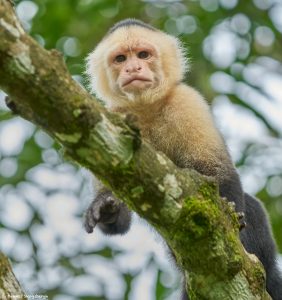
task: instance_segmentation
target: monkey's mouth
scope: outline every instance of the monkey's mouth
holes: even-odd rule
[[[127,86],[136,81],[137,82],[149,82],[153,81],[145,77],[139,76],[134,77],[130,78],[124,82],[122,86],[124,87]]]

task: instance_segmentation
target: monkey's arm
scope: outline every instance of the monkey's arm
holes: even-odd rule
[[[127,232],[130,226],[131,222],[131,213],[128,209],[126,205],[114,197],[111,191],[104,188],[99,190],[94,200],[90,205],[85,213],[84,226],[88,233],[92,233],[96,225],[106,234],[122,234]]]

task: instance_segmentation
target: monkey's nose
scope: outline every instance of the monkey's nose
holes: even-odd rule
[[[142,70],[142,67],[139,65],[132,65],[134,64],[127,66],[126,71],[126,73],[131,73],[138,72]]]

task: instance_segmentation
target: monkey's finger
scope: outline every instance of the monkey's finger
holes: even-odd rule
[[[96,221],[94,219],[93,214],[91,209],[88,209],[85,214],[84,219],[84,227],[87,233],[92,233],[94,229],[94,228],[96,225]]]
[[[238,212],[237,215],[239,220],[240,220],[244,219],[245,215],[245,213],[243,212]]]
[[[242,223],[241,221],[239,227],[239,231],[240,231],[246,227],[247,225],[248,224],[244,221]]]
[[[86,232],[90,234],[91,233],[93,233],[94,228],[88,225],[90,224],[86,223],[85,222],[84,227]]]
[[[104,206],[103,209],[104,210],[108,213],[116,213],[118,211],[120,204],[115,198],[112,197],[114,196],[108,196],[105,200],[105,202],[103,206]]]
[[[91,218],[94,224],[95,224],[94,226],[100,221],[101,217],[101,213],[102,205],[99,206],[93,205],[92,209],[88,210],[90,211]]]
[[[245,228],[247,224],[246,225],[245,218],[245,213],[243,212],[238,212],[237,215],[239,223],[239,231],[240,231],[244,228]]]

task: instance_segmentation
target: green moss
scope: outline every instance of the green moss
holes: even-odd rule
[[[141,210],[145,212],[152,208],[152,205],[148,203],[143,203],[140,208],[141,208]]]
[[[80,147],[76,149],[76,154],[77,152],[78,156],[83,157],[87,157],[91,152],[92,151],[88,148],[84,147]]]
[[[220,215],[217,208],[211,200],[202,200],[190,198],[184,201],[182,214],[183,218],[185,218],[184,222],[187,223],[191,233],[195,238],[200,238],[207,234],[211,231],[213,231],[215,226],[217,226],[218,222],[219,215]]]
[[[215,300],[222,299],[254,300],[256,299],[250,289],[249,283],[242,272],[239,272],[231,279],[222,278],[222,280],[218,280],[217,276],[212,275],[208,276],[202,276],[191,274],[190,279],[191,285],[197,288],[190,288],[191,295],[193,295],[192,299],[202,300],[206,299]],[[210,289],[211,285],[214,288]]]
[[[76,109],[73,111],[73,115],[76,117],[78,117],[82,114],[82,110],[80,109]]]
[[[249,270],[249,272],[246,276],[248,280],[251,287],[253,288],[254,292],[262,293],[264,290],[265,283],[266,277],[264,269],[262,265],[256,256],[252,254],[248,254],[250,261],[249,260],[247,261],[245,260],[246,265],[249,267],[245,269]],[[257,291],[254,290],[256,289]]]
[[[186,198],[183,204],[183,207],[174,225],[174,228],[168,231],[169,238],[173,243],[172,248],[178,249],[178,258],[184,257],[189,266],[185,266],[192,270],[199,266],[196,260],[188,262],[187,253],[189,250],[189,257],[200,257],[210,252],[209,247],[214,247],[214,245],[208,244],[214,241],[214,237],[216,234],[216,227],[218,226],[219,214],[213,203],[209,200],[202,200],[191,198]],[[198,245],[198,248],[195,248],[194,245]]]
[[[202,184],[201,185],[198,190],[198,194],[207,199],[210,199],[214,201],[214,200],[218,198],[218,185],[212,180],[207,181],[209,182],[205,182]]]
[[[222,278],[231,278],[241,270],[243,262],[240,250],[236,253],[232,252],[238,247],[238,239],[235,232],[231,227],[230,232],[225,232],[225,227],[222,223],[221,212],[215,203],[209,199],[201,199],[192,197],[184,200],[181,212],[174,225],[174,229],[166,232],[168,240],[172,241],[171,248],[177,249],[176,258],[183,267],[192,271],[199,275],[199,271],[207,277],[213,272],[217,276],[222,276]],[[209,258],[204,259],[202,258],[208,256]],[[185,257],[184,261],[181,259]],[[203,261],[206,263],[203,265]]]
[[[65,134],[55,133],[55,135],[59,140],[60,141],[70,143],[74,143],[74,144],[78,142],[81,139],[82,135],[81,133],[77,132],[75,133],[69,134]]]
[[[132,189],[131,190],[131,194],[133,198],[138,198],[144,193],[144,189],[143,186],[137,186]]]

